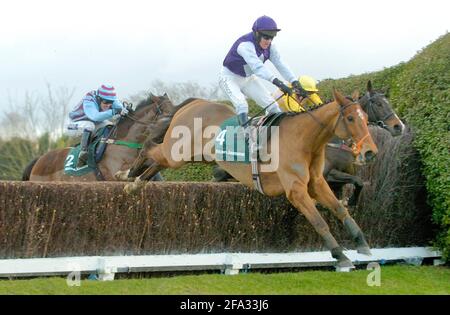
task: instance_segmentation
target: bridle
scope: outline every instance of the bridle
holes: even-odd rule
[[[311,111],[306,111],[306,113],[310,115],[323,129],[326,129],[329,134],[334,135],[340,120],[343,119],[345,129],[347,133],[351,135],[351,133],[349,130],[346,119],[344,117],[344,111],[351,106],[360,104],[357,102],[353,102],[353,101],[349,103],[344,105],[345,106],[340,106],[339,111],[339,116],[334,125],[334,127],[330,130],[326,125],[319,121],[317,117],[315,117]],[[350,139],[351,146],[350,146],[352,151],[355,156],[359,155],[361,151],[362,145],[366,138],[370,136],[368,131],[363,137],[356,142],[352,139]]]
[[[361,107],[362,105],[363,109],[368,109],[366,110],[365,110],[369,117],[369,121],[370,121],[370,117],[374,118],[374,122],[379,126],[385,129],[389,129],[385,122],[390,118],[395,115],[395,113],[391,108],[389,113],[379,120],[377,120],[377,114],[375,110],[374,109],[374,102],[373,100],[374,96],[372,96],[370,92],[365,95],[366,97],[367,95],[367,106],[363,106],[363,102],[361,102],[364,98],[364,97],[360,99]]]
[[[130,112],[125,116],[121,116],[120,119],[111,129],[107,137],[107,139],[114,138],[116,137],[119,121],[123,119],[129,119],[136,123],[147,126],[156,121],[157,121],[158,117],[163,114],[162,110],[161,109],[163,104],[161,103],[155,102],[149,105],[156,104],[156,113],[154,117],[151,121],[145,122],[135,117],[132,112]],[[139,144],[124,141],[120,140],[116,140],[114,144],[128,144],[135,145],[135,147],[139,150],[139,154],[143,147],[142,144],[137,143]],[[131,103],[123,102],[123,103],[127,108],[131,108],[132,104]]]
[[[157,120],[161,114],[162,115],[163,113],[161,109],[163,105],[163,102],[157,103],[159,102],[154,102],[156,105],[156,113],[153,119],[149,122],[145,122],[141,120],[140,120],[133,115],[133,113],[129,113],[126,117],[135,122],[140,124],[147,125],[148,125],[153,122],[157,121]]]

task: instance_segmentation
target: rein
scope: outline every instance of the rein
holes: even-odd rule
[[[282,94],[276,99],[271,103],[258,112],[252,117],[246,121],[243,125],[244,126],[248,124],[256,117],[264,111],[269,107],[274,104],[279,100],[286,94],[284,93]]]
[[[126,146],[130,148],[139,150],[143,148],[143,144],[139,143],[115,139],[110,139],[110,137],[115,136],[115,135],[117,131],[117,127],[118,123],[113,126],[113,127],[108,135],[108,139],[106,143],[110,144]],[[156,114],[154,118],[149,122],[145,122],[137,118],[131,113],[125,116],[121,117],[121,119],[123,118],[127,118],[131,120],[136,123],[147,126],[148,125],[153,122],[155,122],[160,115],[163,114],[162,109],[161,111],[162,104],[157,104],[155,101],[156,105]]]
[[[147,125],[152,122],[156,121],[159,116],[164,113],[161,110],[162,104],[156,104],[156,114],[152,121],[148,122],[145,122],[140,120],[135,117],[130,113],[126,116],[126,117],[135,122],[143,125]]]

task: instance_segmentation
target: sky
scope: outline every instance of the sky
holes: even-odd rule
[[[146,1],[130,0],[124,1],[80,0],[76,1],[46,0],[32,1],[17,0],[2,2],[0,24],[0,113],[9,106],[5,100],[9,97],[18,102],[27,93],[45,94],[47,83],[54,87],[75,88],[74,105],[86,93],[104,83],[114,84],[121,99],[148,89],[153,81],[178,82],[193,81],[205,86],[216,84],[223,59],[236,39],[249,32],[255,19],[264,14],[273,18],[282,30],[273,41],[280,51],[282,57],[296,75],[306,74],[318,79],[337,78],[380,70],[410,59],[420,50],[450,30],[450,1],[444,0],[338,0],[279,1],[269,0],[172,0]]]

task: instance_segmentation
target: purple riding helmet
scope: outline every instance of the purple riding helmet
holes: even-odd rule
[[[261,34],[273,37],[275,37],[278,31],[282,30],[278,28],[276,22],[271,18],[267,16],[263,16],[259,17],[254,23],[252,28],[253,32],[257,32]]]

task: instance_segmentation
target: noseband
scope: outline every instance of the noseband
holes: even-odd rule
[[[395,113],[391,108],[390,113],[389,113],[379,120],[377,120],[377,115],[374,109],[374,107],[373,96],[371,96],[369,92],[368,95],[367,103],[367,109],[366,111],[369,116],[370,119],[371,115],[374,119],[376,124],[381,127],[385,129],[389,129],[385,122],[390,118],[395,115]]]
[[[352,144],[350,146],[354,155],[356,156],[360,154],[363,142],[365,141],[365,139],[369,137],[369,132],[367,132],[360,140],[356,142],[355,143],[356,139],[350,139]],[[355,105],[360,104],[356,102],[352,102],[348,104],[347,104],[340,108],[340,114],[333,131],[335,132],[335,130],[337,127],[339,121],[343,116],[344,118],[344,113],[345,109],[353,105]],[[346,119],[343,118],[344,125],[347,133],[351,135],[351,134],[348,127]],[[357,115],[359,115],[358,112]],[[365,120],[364,117],[363,120]]]

